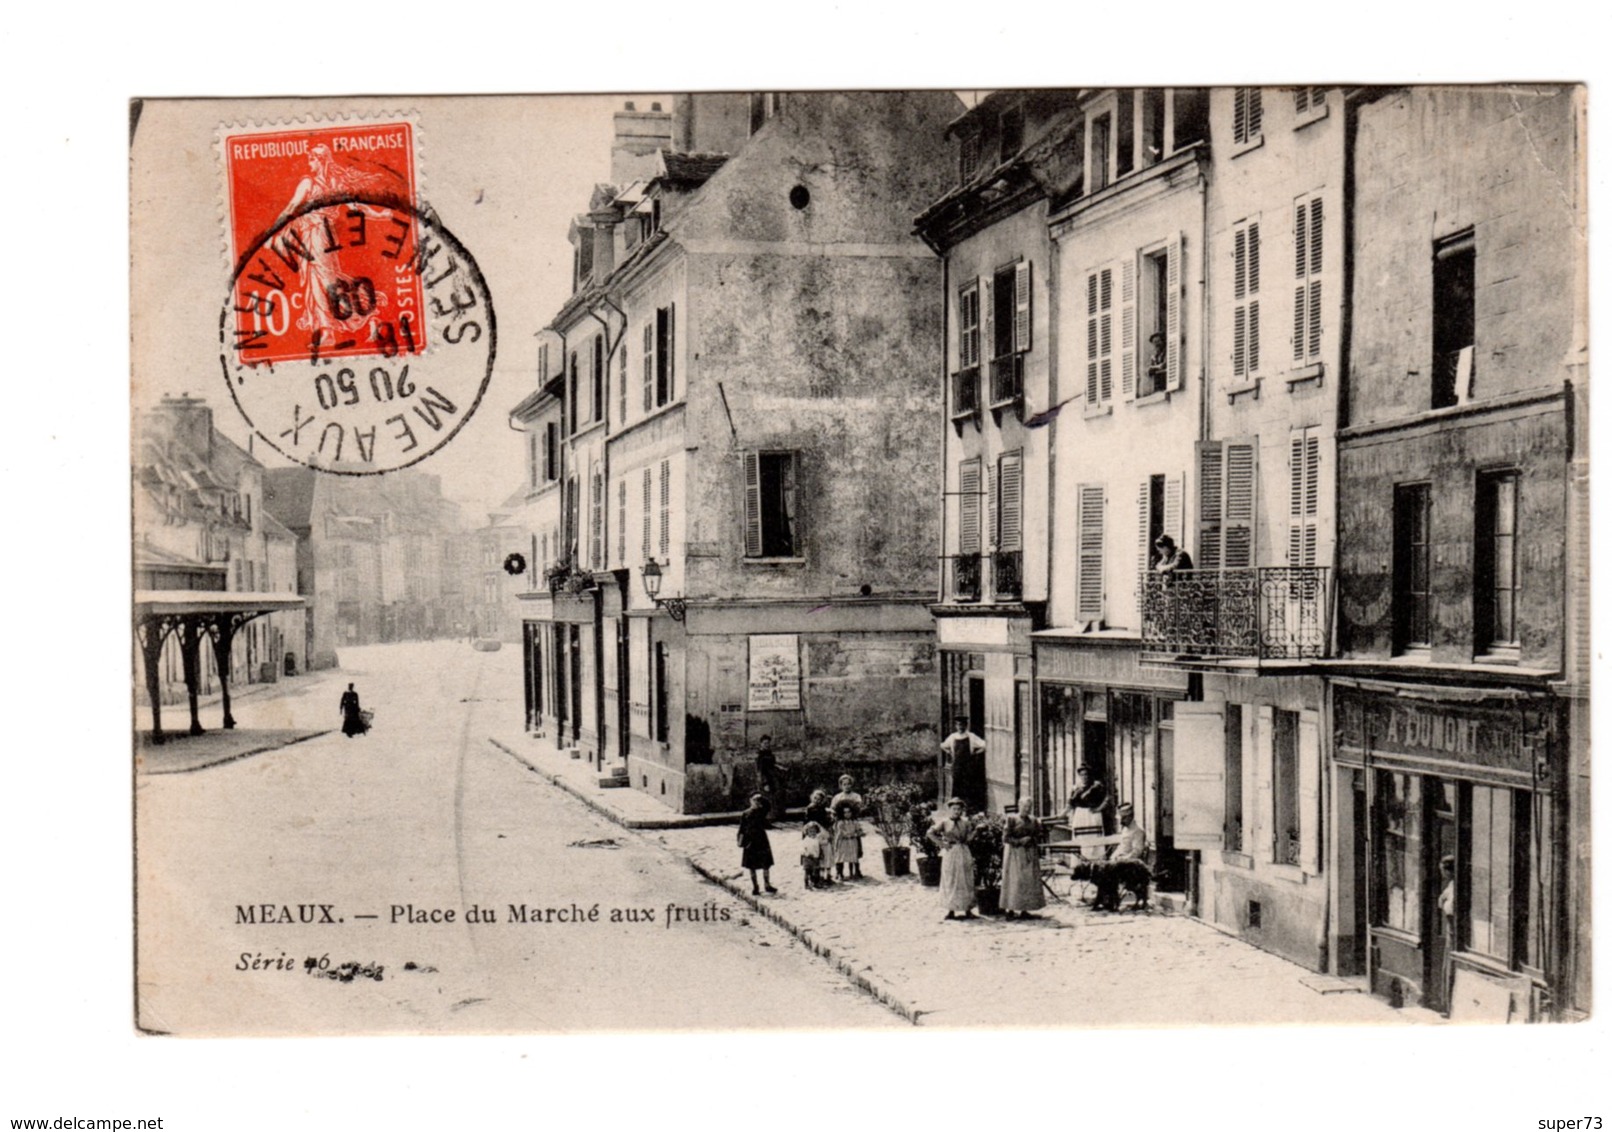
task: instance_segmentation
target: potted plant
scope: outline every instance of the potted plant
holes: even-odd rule
[[[968,844],[974,862],[977,904],[982,915],[997,915],[1000,911],[1000,887],[1003,858],[1003,841],[1004,819],[998,815],[979,813],[971,817],[972,824]]]
[[[940,882],[941,862],[939,847],[927,836],[933,818],[934,803],[916,798],[909,809],[909,826],[913,843],[919,850],[918,873],[921,884],[926,887],[938,887]]]
[[[867,798],[875,827],[885,843],[882,853],[886,875],[891,877],[904,876],[910,874],[910,849],[905,843],[907,836],[912,832],[911,813],[917,790],[915,786],[905,783],[893,783],[874,786]]]

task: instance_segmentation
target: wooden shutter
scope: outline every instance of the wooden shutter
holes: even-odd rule
[[[1103,596],[1104,487],[1100,485],[1080,485],[1077,490],[1078,524],[1077,547],[1077,605],[1076,620],[1099,622],[1103,615]]]
[[[1226,760],[1224,704],[1181,701],[1174,705],[1174,845],[1179,850],[1221,850],[1225,845],[1225,764]]]
[[[999,493],[997,547],[999,551],[1014,552],[1022,549],[1022,453],[1015,452],[1002,455],[999,461],[998,487]]]
[[[618,481],[618,547],[617,564],[625,567],[627,560],[627,500],[628,490],[626,478]]]
[[[1098,294],[1099,282],[1097,272],[1086,275],[1086,353],[1087,361],[1086,384],[1086,399],[1089,407],[1095,407],[1100,401],[1099,367],[1100,363],[1099,350],[1098,320],[1099,314]]]
[[[1297,743],[1298,775],[1298,790],[1297,795],[1300,842],[1299,864],[1307,875],[1320,875],[1322,854],[1321,762],[1318,712],[1306,710],[1299,712]],[[1178,714],[1177,743],[1179,749],[1180,739]]]
[[[1233,371],[1235,376],[1251,376],[1259,371],[1259,224],[1252,222],[1235,229],[1233,250],[1234,260],[1233,289],[1234,306],[1233,339]]]
[[[1199,569],[1216,570],[1221,568],[1223,560],[1223,451],[1220,441],[1201,441],[1198,446],[1199,494],[1198,521],[1198,543],[1195,563]]]
[[[743,455],[744,497],[744,552],[747,557],[760,557],[762,553],[762,540],[759,453],[746,451]]]
[[[618,347],[620,351],[620,360],[618,370],[618,427],[627,421],[629,400],[628,393],[628,369],[627,348],[624,341],[618,341]]]
[[[1031,314],[1031,264],[1026,260],[1016,264],[1014,276],[1015,298],[1014,348],[1016,353],[1022,353],[1030,350],[1032,325]]]
[[[1113,395],[1113,291],[1114,283],[1112,266],[1100,272],[1098,299],[1100,303],[1099,332],[1100,365],[1099,374],[1100,398],[1105,403],[1111,402]]]
[[[1252,442],[1227,442],[1224,446],[1225,453],[1222,552],[1222,566],[1227,569],[1242,569],[1255,565],[1254,525],[1256,516],[1257,471],[1256,448]]]
[[[663,460],[660,465],[660,512],[659,516],[660,536],[659,540],[660,552],[663,559],[669,559],[670,535],[670,487],[671,481],[669,460]]]
[[[1244,709],[1245,720],[1252,714],[1254,723],[1252,737],[1253,745],[1245,749],[1256,752],[1251,764],[1255,767],[1255,803],[1251,825],[1245,813],[1245,824],[1250,825],[1243,841],[1258,861],[1270,864],[1274,859],[1274,794],[1273,785],[1274,763],[1274,708],[1268,704],[1254,707],[1252,713]]]
[[[960,464],[958,554],[977,555],[981,549],[981,502],[980,498],[981,466],[978,458],[972,458]]]
[[[1121,278],[1120,293],[1121,309],[1119,349],[1122,393],[1127,400],[1135,397],[1137,380],[1136,374],[1137,366],[1136,257],[1129,254],[1120,265]]]
[[[1150,569],[1151,559],[1150,532],[1151,534],[1150,513],[1151,477],[1145,477],[1139,482],[1137,497],[1137,529],[1138,573],[1145,573]]]
[[[1166,276],[1166,389],[1176,391],[1184,388],[1185,352],[1183,305],[1183,237],[1178,233],[1171,240],[1167,249]]]
[[[1312,566],[1316,564],[1318,534],[1320,459],[1319,435],[1316,429],[1295,430],[1290,439],[1290,489],[1288,566]]]
[[[1324,261],[1324,219],[1322,198],[1318,196],[1298,199],[1294,211],[1295,281],[1292,337],[1294,362],[1318,357],[1320,353],[1323,311],[1321,274]]]
[[[1184,476],[1178,475],[1165,478],[1163,529],[1178,545],[1185,545],[1183,526],[1183,510]]]
[[[798,453],[789,453],[783,465],[781,480],[781,495],[782,519],[788,538],[788,553],[793,556],[801,556],[803,551],[799,536],[796,500],[796,484],[798,465]]]
[[[995,319],[994,282],[991,277],[982,275],[979,279],[980,315],[980,349],[982,356],[994,358],[996,349],[995,336]]]
[[[597,569],[602,568],[604,556],[603,520],[604,486],[598,464],[594,464],[590,480],[590,567]]]
[[[648,466],[643,469],[641,502],[642,506],[642,557],[646,562],[653,556],[651,515],[652,507],[652,471]]]
[[[647,414],[654,408],[654,389],[655,383],[654,350],[655,327],[654,320],[646,320],[643,335],[643,408]]]

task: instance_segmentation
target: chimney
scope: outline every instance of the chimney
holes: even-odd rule
[[[205,400],[183,393],[177,397],[165,394],[156,410],[157,415],[165,421],[168,433],[193,451],[210,460],[213,452],[213,414]]]
[[[611,179],[613,184],[623,188],[635,181],[647,179],[654,172],[658,150],[672,146],[672,115],[664,111],[660,102],[654,102],[649,110],[637,109],[637,102],[628,102],[614,116],[614,137],[611,156]]]

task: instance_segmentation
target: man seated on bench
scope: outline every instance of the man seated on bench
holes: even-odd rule
[[[1134,806],[1125,802],[1117,809],[1121,829],[1112,839],[1114,843],[1107,861],[1094,862],[1090,867],[1090,878],[1097,889],[1092,908],[1118,911],[1122,889],[1128,889],[1134,894],[1138,908],[1146,905],[1151,874],[1148,864],[1148,837],[1146,831],[1135,822]]]

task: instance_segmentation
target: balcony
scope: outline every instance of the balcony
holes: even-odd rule
[[[1012,407],[1016,412],[1022,404],[1023,394],[1023,367],[1024,355],[1012,354],[994,359],[991,363],[990,398],[989,406],[999,425],[1002,411]]]
[[[950,596],[951,600],[961,602],[980,602],[982,595],[982,562],[980,553],[956,555],[950,559],[951,567],[951,581]]]
[[[996,551],[993,556],[993,596],[995,601],[1018,601],[1022,596],[1022,562],[1023,556],[1021,551]]]
[[[1322,567],[1269,567],[1261,568],[1183,571],[1165,575],[1147,572],[1140,577],[1143,652],[1172,659],[1291,661],[1325,658],[1330,640],[1330,569]]]
[[[964,422],[972,420],[978,425],[981,410],[980,389],[980,366],[971,366],[959,370],[952,375],[952,408],[951,419],[960,437]]]

